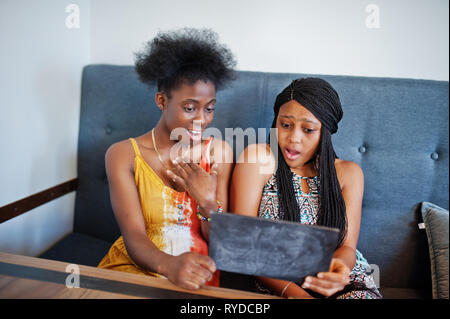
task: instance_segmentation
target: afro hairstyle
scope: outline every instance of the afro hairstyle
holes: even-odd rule
[[[170,91],[177,88],[183,83],[193,84],[199,80],[210,81],[215,85],[215,89],[219,90],[224,87],[226,83],[235,78],[234,68],[236,65],[233,55],[229,49],[218,42],[218,34],[209,29],[202,29],[184,28],[177,31],[159,32],[155,38],[145,44],[145,48],[141,51],[135,54],[135,68],[140,80],[144,83],[151,85],[157,84],[158,91],[161,91],[170,96]]]

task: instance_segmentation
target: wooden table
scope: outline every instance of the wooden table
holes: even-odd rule
[[[177,287],[166,279],[140,275],[80,265],[71,264],[63,262],[0,252],[0,298],[7,299],[25,298],[29,299],[48,298],[57,298],[72,299],[87,298],[91,299],[98,298],[149,298],[153,299],[164,298],[184,298],[194,299],[198,298],[255,299],[272,299],[277,297],[264,295],[238,290],[214,287],[206,287],[193,291]]]

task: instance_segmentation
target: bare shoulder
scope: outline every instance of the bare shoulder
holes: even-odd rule
[[[263,188],[276,171],[275,157],[271,151],[269,145],[265,144],[252,144],[245,148],[240,154],[235,166],[232,178],[230,190],[230,208],[232,212],[239,214],[250,216],[257,216],[259,206],[261,201]]]
[[[254,169],[258,169],[259,174],[268,177],[272,176],[276,170],[276,160],[274,155],[269,145],[264,143],[258,144],[251,144],[241,153],[237,162],[237,165],[241,164],[248,165],[253,165]]]
[[[134,151],[130,140],[126,139],[115,143],[109,146],[105,154],[105,161],[107,172],[111,168],[128,168],[133,172],[133,167]]]
[[[214,139],[212,145],[212,155],[216,163],[233,163],[233,151],[230,145],[224,140],[218,139]]]
[[[344,188],[346,184],[350,183],[355,184],[364,183],[364,175],[362,170],[360,166],[354,162],[338,159],[336,159],[335,162],[336,172],[340,183],[342,188]]]
[[[218,138],[214,138],[212,144],[213,142],[213,147],[219,149],[230,149],[231,151],[231,145],[230,147],[229,143],[224,140]]]

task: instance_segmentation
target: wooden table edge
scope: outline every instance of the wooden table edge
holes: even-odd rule
[[[0,262],[37,268],[66,273],[69,275],[72,271],[74,264],[79,268],[79,275],[139,285],[181,292],[188,294],[201,295],[208,297],[230,299],[282,299],[281,297],[261,294],[228,288],[206,286],[196,290],[189,290],[181,288],[173,284],[167,279],[124,272],[70,263],[8,253],[4,252],[0,252]],[[72,268],[67,267],[72,266]]]

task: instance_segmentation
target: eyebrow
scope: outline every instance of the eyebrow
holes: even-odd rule
[[[278,115],[281,117],[287,118],[291,119],[295,121],[303,121],[317,125],[319,125],[319,123],[317,121],[303,117],[299,119],[298,120],[295,116],[291,115]]]
[[[189,102],[197,104],[199,103],[199,101],[195,99],[189,98],[184,100],[183,99],[182,103]],[[214,98],[212,99],[207,103],[205,105],[211,104],[212,102],[216,102],[216,99]]]

